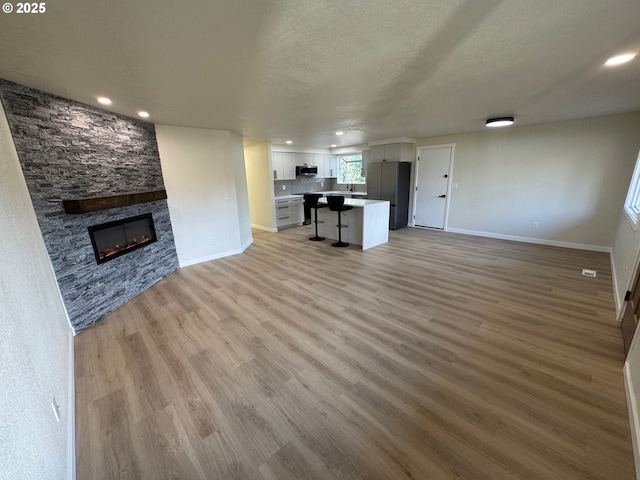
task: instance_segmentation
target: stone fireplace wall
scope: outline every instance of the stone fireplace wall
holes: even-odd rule
[[[62,199],[105,196],[164,189],[164,185],[154,125],[5,81],[0,79],[0,95],[44,241],[48,251],[64,302],[74,329],[78,331],[91,325],[178,268],[178,263],[168,208],[166,200],[84,214],[70,215],[64,212]],[[87,227],[152,212],[158,241],[101,265],[96,263]]]

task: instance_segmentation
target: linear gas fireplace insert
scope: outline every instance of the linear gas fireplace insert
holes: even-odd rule
[[[100,264],[108,261],[140,248],[157,240],[152,214],[146,214],[88,227],[89,232],[97,263]]]

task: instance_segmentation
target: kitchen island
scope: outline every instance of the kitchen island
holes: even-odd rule
[[[342,240],[351,244],[360,245],[363,250],[388,242],[390,201],[360,199],[356,198],[345,198],[345,204],[353,207],[352,209],[341,213],[342,223]],[[318,223],[318,234],[329,239],[338,239],[338,213],[327,208],[318,208],[318,221],[323,223]],[[326,198],[320,198],[319,205],[327,205]]]

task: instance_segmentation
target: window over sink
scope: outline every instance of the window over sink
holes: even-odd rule
[[[337,155],[338,171],[338,175],[337,184],[365,184],[365,179],[362,175],[362,153],[353,153],[355,154],[341,155]]]

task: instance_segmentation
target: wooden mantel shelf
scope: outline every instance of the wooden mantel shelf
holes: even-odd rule
[[[64,209],[67,214],[79,214],[115,208],[128,206],[162,200],[167,198],[166,190],[157,190],[148,192],[132,193],[110,196],[63,200]]]

